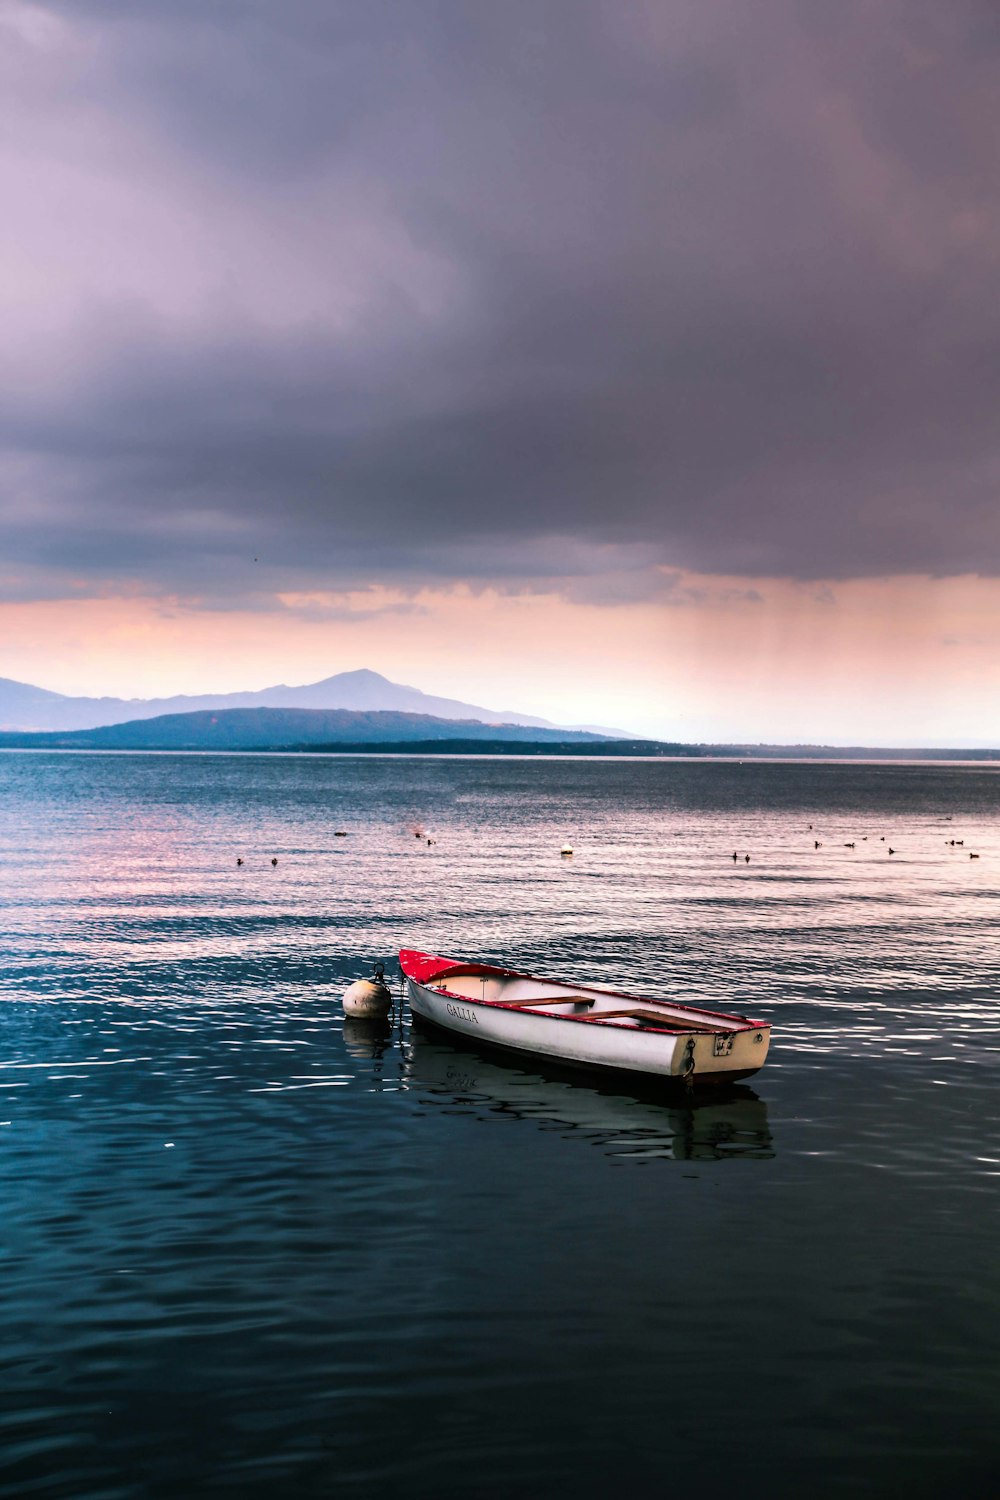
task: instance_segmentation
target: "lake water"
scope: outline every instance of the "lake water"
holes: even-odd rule
[[[1000,1453],[1000,1089],[1000,775],[994,767],[472,759],[0,753],[0,1497],[505,1497],[683,1491],[712,1496],[993,1496]],[[406,945],[767,1016],[775,1035],[764,1071],[727,1094],[685,1099],[549,1073],[400,1026],[386,1034],[344,1021],[339,1000],[346,983]]]

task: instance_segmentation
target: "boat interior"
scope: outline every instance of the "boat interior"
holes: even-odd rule
[[[627,997],[596,989],[568,986],[520,977],[470,972],[450,972],[428,986],[437,992],[503,1008],[557,1015],[594,1023],[685,1033],[729,1031],[745,1023],[741,1018],[719,1017],[703,1012],[679,1008],[662,1001]]]

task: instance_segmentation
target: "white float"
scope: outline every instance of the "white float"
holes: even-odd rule
[[[374,973],[372,979],[361,979],[352,983],[344,994],[343,1003],[345,1014],[354,1017],[383,1019],[388,1016],[392,1006],[392,993],[384,981],[384,965],[377,962],[374,966]]]

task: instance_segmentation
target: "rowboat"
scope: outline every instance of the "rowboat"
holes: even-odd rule
[[[684,1083],[731,1083],[748,1077],[760,1070],[768,1052],[771,1028],[768,1022],[594,986],[569,984],[506,968],[403,949],[398,956],[411,1011],[417,1017],[476,1042],[541,1055],[564,1064],[654,1075]]]

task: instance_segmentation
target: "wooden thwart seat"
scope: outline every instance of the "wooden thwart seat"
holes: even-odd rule
[[[691,1029],[672,1018],[647,1009],[632,1007],[627,1009],[611,1010],[603,1010],[586,1017],[587,1021],[599,1022],[616,1019],[632,1019],[645,1024],[653,1023],[667,1030],[680,1031]]]
[[[567,995],[545,996],[514,1001],[499,1001],[494,1003],[506,1008],[529,1009],[541,1006],[552,1006],[560,1004],[568,1004],[594,1006],[596,997],[591,996],[571,994]]]
[[[633,1007],[626,1009],[597,1012],[585,1018],[590,1021],[599,1022],[607,1019],[630,1018],[645,1024],[653,1024],[666,1030],[682,1033],[693,1032],[715,1032],[718,1028],[702,1022],[679,1018],[641,1007]]]

